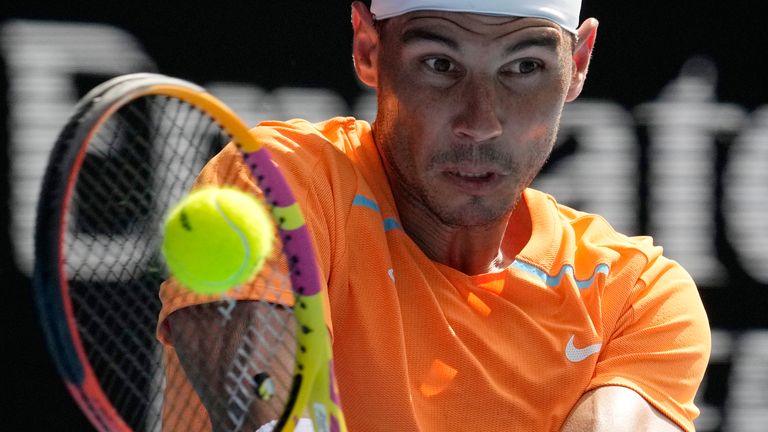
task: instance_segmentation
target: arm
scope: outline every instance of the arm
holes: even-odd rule
[[[618,386],[604,386],[585,393],[577,403],[563,425],[562,432],[583,432],[587,431],[596,432],[617,432],[624,431],[641,432],[645,431],[662,432],[680,432],[680,428],[657,410],[638,394],[629,388]]]
[[[222,315],[223,302],[211,303],[186,307],[169,315],[170,337],[183,370],[207,411],[213,430],[256,430],[259,426],[279,417],[283,409],[285,392],[276,395],[269,402],[261,401],[255,391],[252,377],[262,372],[268,372],[276,385],[288,386],[292,380],[294,354],[288,341],[293,341],[293,320],[289,311],[284,308],[261,302],[237,301]]]

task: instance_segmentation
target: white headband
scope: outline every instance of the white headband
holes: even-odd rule
[[[389,18],[418,10],[428,10],[458,12],[466,12],[490,15],[545,18],[556,23],[569,32],[575,33],[579,23],[581,0],[372,0],[371,11],[377,20]]]

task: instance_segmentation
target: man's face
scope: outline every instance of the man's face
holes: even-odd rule
[[[408,200],[431,213],[442,223],[453,226],[479,226],[499,220],[513,209],[521,193],[540,170],[552,150],[568,88],[573,73],[570,37],[555,24],[543,19],[499,17],[426,11],[408,14],[389,20],[382,29],[379,55],[378,114],[374,127],[376,140],[388,165],[394,188],[400,199]]]

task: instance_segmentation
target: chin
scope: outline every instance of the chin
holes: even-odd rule
[[[470,202],[456,208],[449,209],[443,208],[435,211],[441,222],[447,225],[459,227],[477,227],[489,225],[506,219],[516,205],[516,200],[512,205],[501,207],[489,207],[484,203]]]

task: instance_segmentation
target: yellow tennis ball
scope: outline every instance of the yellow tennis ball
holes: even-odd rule
[[[248,281],[261,269],[266,258],[271,254],[275,233],[275,229],[267,209],[251,195],[232,188],[219,188],[209,187],[192,192],[172,210],[165,222],[165,234],[162,249],[172,275],[183,285],[195,292],[203,294],[217,294]]]

